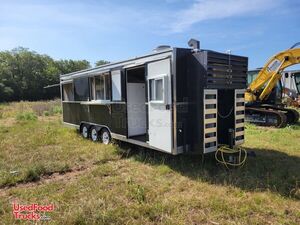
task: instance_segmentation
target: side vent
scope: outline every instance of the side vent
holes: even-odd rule
[[[235,92],[235,144],[238,145],[244,143],[244,132],[245,112],[245,100],[244,96],[245,94],[245,90],[243,89],[236,89]]]
[[[248,62],[248,58],[232,55],[219,53],[208,51],[207,54],[207,79],[206,83],[207,88],[218,89],[238,89],[247,87],[247,80]]]
[[[204,127],[203,148],[203,152],[206,153],[213,152],[217,150],[218,143],[217,142],[217,94],[217,90],[210,90],[206,89],[205,91],[204,89],[204,104],[203,108],[204,112]]]

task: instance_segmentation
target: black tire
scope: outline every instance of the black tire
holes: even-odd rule
[[[102,128],[100,134],[100,139],[103,144],[108,145],[111,141],[111,136],[109,130],[105,128]]]
[[[86,124],[82,124],[81,127],[81,133],[82,137],[86,139],[89,138],[89,126]]]
[[[98,130],[96,126],[93,126],[90,130],[90,136],[93,142],[95,142],[99,141],[100,137]]]

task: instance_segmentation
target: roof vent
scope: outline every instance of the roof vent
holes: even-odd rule
[[[199,41],[195,39],[190,39],[188,43],[189,46],[195,51],[199,51],[200,49],[200,41]]]
[[[161,45],[157,47],[152,51],[157,52],[169,49],[172,47],[168,45]]]

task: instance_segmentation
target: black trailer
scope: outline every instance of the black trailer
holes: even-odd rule
[[[67,125],[72,125],[79,129],[83,136],[94,141],[100,140],[106,144],[113,138],[145,147],[176,155],[183,153],[207,153],[216,151],[219,144],[238,145],[244,142],[244,118],[245,114],[244,93],[246,86],[247,76],[248,58],[234,55],[226,54],[208,50],[200,50],[199,45],[196,41],[191,48],[173,48],[166,46],[159,47],[150,54],[124,61],[108,64],[98,67],[67,74],[61,75],[60,80],[63,111],[63,122]]]

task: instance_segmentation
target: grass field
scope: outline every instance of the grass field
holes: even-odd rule
[[[0,224],[19,224],[12,216],[12,202],[46,204],[53,203],[56,210],[47,214],[52,219],[44,224],[300,224],[300,124],[282,129],[263,128],[247,125],[245,149],[255,151],[257,157],[250,157],[243,168],[228,171],[211,159],[207,159],[203,165],[200,157],[190,156],[172,156],[153,151],[139,150],[129,146],[112,144],[107,146],[82,139],[75,130],[62,126],[60,104],[58,100],[47,102],[23,102],[0,105]]]

